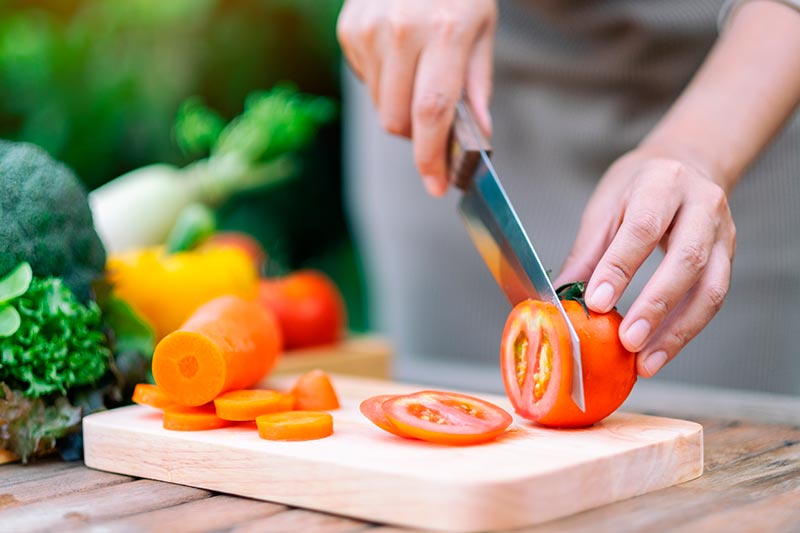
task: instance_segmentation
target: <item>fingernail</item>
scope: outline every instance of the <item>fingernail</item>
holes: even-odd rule
[[[440,180],[432,176],[423,176],[423,183],[428,193],[434,196],[441,196],[442,192],[442,188],[440,182]]]
[[[667,354],[663,351],[658,351],[651,354],[645,359],[644,364],[645,369],[648,373],[651,376],[655,375],[664,365],[667,359]]]
[[[587,298],[590,307],[601,312],[606,312],[611,308],[614,295],[614,290],[610,283],[606,282],[602,282]]]
[[[623,334],[628,345],[629,345],[635,349],[632,351],[637,351],[645,341],[650,331],[650,324],[644,319],[639,319],[630,326]]]

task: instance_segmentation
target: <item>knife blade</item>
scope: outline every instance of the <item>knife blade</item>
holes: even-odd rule
[[[464,98],[457,103],[450,144],[450,180],[462,193],[458,208],[470,236],[487,266],[512,305],[529,298],[549,302],[556,306],[569,330],[573,363],[570,396],[581,411],[585,411],[585,404],[579,339],[553,287],[545,270],[506,193],[490,160],[491,147],[478,127],[468,103]]]

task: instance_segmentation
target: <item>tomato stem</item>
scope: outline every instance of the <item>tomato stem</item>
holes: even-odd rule
[[[591,317],[590,312],[585,302],[585,290],[587,282],[583,281],[578,281],[571,283],[565,284],[558,288],[556,292],[560,300],[572,300],[578,302],[583,309],[587,317]]]

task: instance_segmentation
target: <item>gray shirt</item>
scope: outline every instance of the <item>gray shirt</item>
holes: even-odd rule
[[[601,175],[615,159],[638,144],[687,84],[716,39],[721,0],[560,0],[516,1],[500,1],[500,23],[496,42],[495,87],[492,109],[494,128],[494,163],[545,266],[557,272],[572,244],[584,206]],[[410,143],[383,133],[364,87],[349,77],[346,81],[346,109],[348,202],[369,283],[376,328],[392,338],[398,351],[397,374],[402,380],[447,382],[453,385],[501,391],[498,362],[501,331],[510,307],[470,242],[455,211],[456,193],[439,200],[427,196],[413,165]],[[738,239],[730,292],[720,314],[656,378],[731,387],[800,394],[800,354],[796,334],[800,324],[800,120],[797,115],[741,181],[730,198]],[[657,251],[635,278],[618,307],[624,313],[663,257]]]

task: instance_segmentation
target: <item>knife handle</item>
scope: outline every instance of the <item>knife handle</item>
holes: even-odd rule
[[[470,186],[473,175],[481,159],[481,151],[484,151],[487,155],[491,155],[491,146],[488,140],[483,134],[475,119],[469,102],[465,97],[457,101],[455,116],[450,134],[448,176],[450,183],[460,189],[465,190]]]

